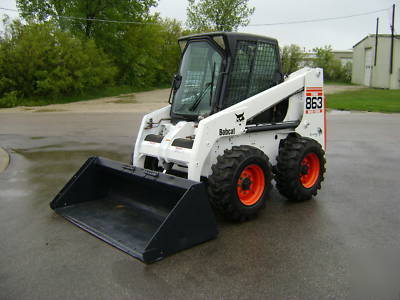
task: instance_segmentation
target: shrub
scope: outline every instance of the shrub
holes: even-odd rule
[[[319,67],[324,69],[324,78],[329,81],[347,82],[347,83],[351,82],[351,71],[352,65],[349,61],[344,67],[339,60],[334,57],[331,46],[326,46],[322,48],[315,48],[316,57],[313,62],[314,67]]]
[[[24,98],[50,97],[55,98],[62,96],[80,94],[88,90],[112,84],[116,73],[116,69],[102,50],[98,49],[92,40],[80,40],[69,33],[61,31],[55,24],[48,22],[39,24],[29,23],[25,25],[15,21],[7,26],[4,38],[0,43],[0,96],[7,100],[6,94],[14,92]]]
[[[8,108],[13,107],[18,105],[17,91],[13,91],[8,93],[7,93],[1,98],[0,99],[0,108]]]
[[[289,46],[284,46],[281,50],[282,72],[285,74],[289,74],[300,69],[301,66],[304,61],[305,57],[305,55],[299,45],[292,44]]]

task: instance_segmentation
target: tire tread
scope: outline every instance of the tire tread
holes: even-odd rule
[[[325,164],[326,164],[325,153],[319,143],[312,139],[304,137],[296,137],[290,136],[282,142],[279,150],[279,154],[277,158],[276,177],[275,175],[277,189],[285,197],[292,201],[303,201],[308,200],[313,196],[317,195],[318,190],[321,189],[321,184],[324,179],[324,175],[326,171]],[[320,157],[320,176],[316,183],[312,188],[306,189],[302,186],[299,176],[299,165],[306,152],[311,149]]]
[[[231,181],[234,176],[240,163],[249,157],[252,156],[264,159],[268,167],[269,174],[265,174],[268,182],[260,209],[264,208],[265,204],[265,199],[269,198],[269,194],[272,187],[271,183],[272,173],[272,168],[268,158],[261,150],[247,145],[242,145],[240,146],[234,146],[230,149],[225,150],[223,155],[217,156],[217,163],[212,166],[212,173],[208,178],[208,193],[213,207],[222,215],[229,220],[242,222],[255,217],[258,211],[253,213],[243,213],[233,202],[231,195]]]

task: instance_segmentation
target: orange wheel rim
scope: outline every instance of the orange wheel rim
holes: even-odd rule
[[[306,188],[311,188],[317,181],[319,177],[320,171],[320,161],[318,157],[315,153],[308,153],[303,159],[301,163],[301,170],[300,177],[302,185]]]
[[[259,166],[255,164],[252,164],[243,169],[241,173],[237,182],[237,192],[239,199],[244,205],[249,206],[253,205],[258,202],[262,195],[264,191],[265,185],[265,177],[263,169]]]

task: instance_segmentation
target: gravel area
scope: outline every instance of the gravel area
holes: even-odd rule
[[[368,87],[357,85],[325,85],[325,93],[326,95],[338,93],[348,91],[360,90],[361,89],[367,88]]]
[[[0,113],[20,112],[29,113],[54,112],[89,113],[106,113],[129,112],[136,112],[143,113],[155,110],[167,105],[170,89],[160,89],[146,92],[135,93],[84,101],[75,102],[64,104],[55,104],[44,106],[29,107],[25,106],[5,109],[0,109]],[[355,90],[364,88],[363,86],[345,85],[325,85],[325,92],[327,95],[350,90]]]

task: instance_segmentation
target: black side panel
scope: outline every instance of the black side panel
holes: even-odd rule
[[[152,261],[161,259],[167,255],[171,254],[216,237],[218,233],[216,220],[207,198],[205,202],[206,190],[204,184],[198,184],[192,186],[186,193],[171,212],[147,246],[144,260]]]
[[[106,159],[94,157],[89,159],[55,198],[50,205],[56,212],[83,229],[127,253],[147,263],[161,259],[168,255],[216,237],[217,233],[216,222],[203,184],[185,179],[152,171],[136,168]]]
[[[246,130],[247,133],[265,131],[277,130],[286,129],[293,129],[297,127],[300,123],[300,121],[290,121],[286,122],[277,123],[269,124],[262,124],[252,125],[246,126],[247,132]]]
[[[99,157],[90,157],[85,163],[79,170],[68,182],[63,188],[56,196],[50,204],[51,208],[53,209],[81,202],[89,201],[103,197],[108,193],[97,174],[97,168],[96,166],[99,160]],[[95,184],[99,185],[95,188],[91,189],[84,188],[86,187],[91,187]],[[75,197],[77,193],[79,193],[79,197]]]
[[[150,134],[146,136],[144,140],[147,141],[158,143],[161,143],[162,139],[163,141],[163,136],[161,135]]]
[[[172,142],[172,146],[180,147],[185,148],[192,149],[194,141],[194,140],[189,139],[177,138]]]

